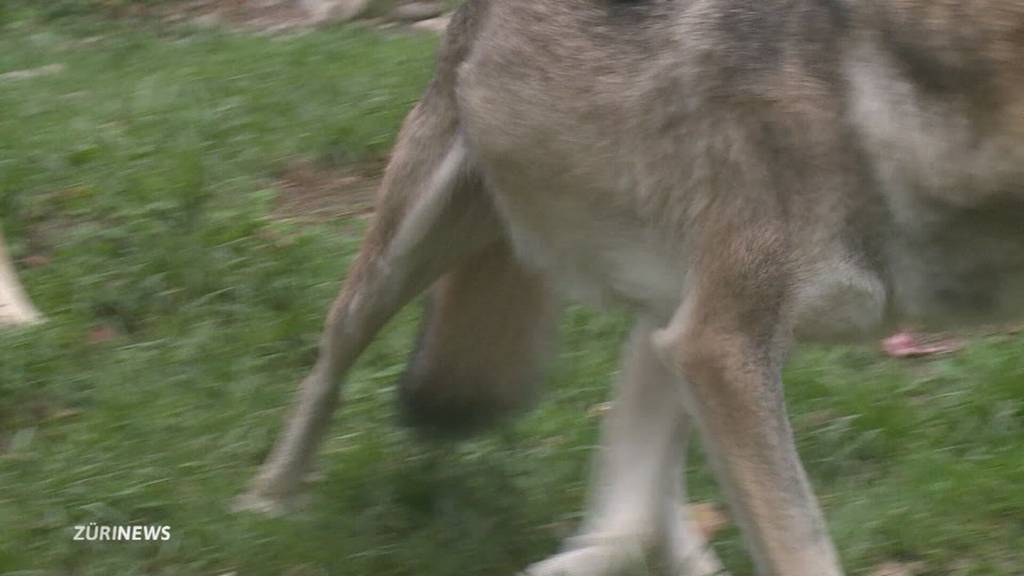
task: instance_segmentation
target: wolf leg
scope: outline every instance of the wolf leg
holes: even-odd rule
[[[16,325],[31,324],[41,321],[41,316],[25,293],[18,279],[17,273],[7,253],[2,234],[0,232],[0,326],[7,324]]]
[[[781,258],[764,258],[756,251],[767,243],[763,234],[744,244],[742,238],[734,244],[744,248],[731,255],[719,250],[713,263],[696,272],[693,287],[668,327],[655,333],[655,348],[684,382],[685,403],[696,420],[706,452],[748,542],[760,575],[771,576],[841,576],[842,572],[824,520],[798,456],[785,408],[780,373],[788,342],[787,282]]]
[[[701,576],[723,574],[720,563],[685,510],[683,464],[691,427],[678,394],[677,377],[654,355],[650,341],[651,325],[641,321],[632,333],[612,410],[603,424],[601,452],[597,457],[590,507],[579,535],[567,542],[565,551],[528,569],[528,576],[608,576],[633,573],[647,566],[649,572]]]
[[[416,351],[399,385],[403,420],[428,435],[446,437],[461,436],[478,431],[532,405],[547,363],[553,352],[558,315],[558,302],[543,277],[524,269],[505,240],[494,243],[438,280],[432,288]]]
[[[384,179],[376,217],[345,282],[327,317],[315,366],[299,387],[298,399],[282,433],[246,494],[236,504],[236,508],[272,511],[287,509],[309,468],[311,460],[338,400],[338,383],[376,333],[394,313],[446,271],[499,238],[500,226],[451,116],[445,113],[446,103],[428,95],[406,122]]]

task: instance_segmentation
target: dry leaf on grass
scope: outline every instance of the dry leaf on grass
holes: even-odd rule
[[[728,526],[730,523],[728,516],[719,507],[712,503],[697,503],[689,505],[689,514],[707,541],[713,539],[716,534]]]
[[[119,336],[118,332],[113,327],[106,325],[97,325],[90,329],[87,336],[87,340],[89,344],[100,344],[110,342]]]

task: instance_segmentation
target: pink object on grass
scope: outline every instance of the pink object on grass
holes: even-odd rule
[[[920,335],[907,331],[900,331],[882,341],[882,349],[885,354],[894,358],[911,358],[952,353],[961,350],[964,346],[964,341],[955,339],[943,339],[923,341]]]

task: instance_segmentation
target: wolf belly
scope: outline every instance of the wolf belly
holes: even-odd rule
[[[628,198],[637,194],[635,190],[609,190],[598,183],[602,178],[588,178],[575,171],[575,182],[561,181],[553,175],[537,176],[545,171],[536,163],[528,170],[509,167],[508,159],[489,168],[491,191],[518,256],[530,266],[541,271],[571,298],[596,305],[625,304],[658,321],[667,322],[686,294],[686,282],[690,261],[685,235],[660,230],[626,205],[615,206],[608,197]],[[879,274],[858,265],[840,246],[804,261],[794,293],[794,330],[800,339],[815,341],[853,341],[879,335],[886,326],[887,290]],[[586,190],[572,190],[582,182],[592,182]]]
[[[516,168],[496,168],[489,171],[489,187],[518,257],[529,266],[541,271],[571,298],[594,305],[625,304],[666,319],[682,298],[687,261],[684,244],[662,235],[643,223],[638,215],[627,209],[617,210],[605,201],[611,194],[596,187],[583,191],[567,188],[581,186],[579,181],[571,183],[551,177],[538,177],[541,171],[536,165],[531,168],[532,175]]]

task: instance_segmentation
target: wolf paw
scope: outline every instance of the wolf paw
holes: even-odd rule
[[[667,554],[653,552],[649,546],[644,546],[633,540],[624,540],[620,542],[603,542],[586,545],[567,550],[543,561],[532,565],[523,572],[522,576],[653,576],[730,576],[723,568],[714,552],[703,546],[689,546],[673,545]]]
[[[525,570],[522,576],[623,576],[627,574],[643,573],[649,562],[642,548],[636,545],[613,545],[603,544],[566,551],[538,563],[532,565]]]
[[[283,495],[269,495],[253,490],[236,497],[231,503],[229,508],[231,512],[239,513],[244,512],[253,512],[274,517],[283,516],[303,508],[308,502],[308,496],[301,494]]]

